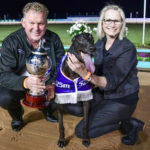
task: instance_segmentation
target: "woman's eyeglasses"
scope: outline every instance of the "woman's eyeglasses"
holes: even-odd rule
[[[123,22],[120,20],[115,20],[107,19],[102,20],[104,21],[106,25],[109,25],[113,23],[116,25],[119,25]]]

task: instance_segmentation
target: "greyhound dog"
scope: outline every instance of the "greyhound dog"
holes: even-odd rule
[[[69,103],[74,104],[78,102],[78,101],[82,101],[83,103],[83,117],[84,121],[83,134],[82,144],[87,147],[90,143],[90,141],[88,137],[88,122],[89,104],[89,100],[93,100],[93,95],[91,90],[91,86],[88,81],[87,81],[83,79],[76,73],[72,71],[69,67],[67,63],[68,56],[66,54],[62,59],[59,67],[58,70],[56,79],[55,90],[56,95],[55,100],[58,106],[58,112],[59,128],[60,136],[58,142],[58,146],[63,148],[66,144],[63,121],[63,105]],[[94,45],[94,40],[92,35],[88,33],[83,33],[73,37],[72,42],[72,44],[69,49],[68,52],[75,55],[78,60],[83,63],[84,63],[87,70],[92,73],[95,71],[95,68],[92,62],[92,61],[91,57],[95,50],[96,49]]]

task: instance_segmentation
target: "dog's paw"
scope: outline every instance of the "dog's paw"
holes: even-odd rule
[[[64,148],[62,147],[66,146],[66,142],[65,139],[59,139],[57,144],[60,148]]]
[[[83,145],[87,147],[90,145],[90,140],[88,139],[83,139],[82,142]]]

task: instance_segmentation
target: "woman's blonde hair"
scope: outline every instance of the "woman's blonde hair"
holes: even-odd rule
[[[36,2],[31,2],[29,3],[28,3],[24,6],[23,11],[23,17],[25,17],[27,12],[30,10],[34,10],[33,11],[45,13],[46,20],[49,12],[46,6],[40,3]]]
[[[124,11],[118,6],[116,5],[107,5],[109,6],[105,6],[102,10],[101,9],[100,16],[97,28],[97,36],[99,39],[103,39],[101,38],[105,37],[105,33],[103,29],[103,22],[105,15],[105,13],[109,10],[115,10],[119,12],[121,17],[122,25],[121,30],[119,34],[119,39],[122,40],[125,35],[126,26],[125,17]]]

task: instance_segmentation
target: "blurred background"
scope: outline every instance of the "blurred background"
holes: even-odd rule
[[[139,18],[143,17],[143,10],[144,0],[89,0],[91,1],[85,0],[37,0],[35,1],[40,2],[46,5],[49,9],[50,13],[48,17],[48,18],[53,19],[67,18],[69,16],[99,16],[99,13],[100,11],[106,4],[111,3],[116,4],[121,6],[125,12],[127,18]],[[34,0],[0,0],[0,19],[20,19],[22,16],[22,9],[27,2],[30,2]],[[150,18],[150,0],[147,0],[147,4],[146,17],[149,18]]]
[[[0,0],[0,47],[1,49],[1,44],[4,39],[11,33],[22,27],[21,26],[20,21],[22,17],[22,10],[26,3],[35,1],[40,2],[46,5],[49,9],[48,24],[47,28],[57,33],[60,37],[64,45],[71,45],[71,36],[67,32],[73,24],[77,21],[83,20],[90,26],[92,30],[97,27],[99,16],[100,11],[105,5],[110,4],[116,4],[120,6],[124,11],[126,16],[127,28],[127,37],[134,43],[136,47],[140,48],[141,47],[150,49],[150,0],[88,0],[33,0]],[[145,14],[146,22],[147,23],[143,24],[144,8],[144,2],[146,1]],[[92,32],[96,43],[97,39],[96,32]]]

